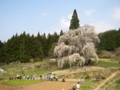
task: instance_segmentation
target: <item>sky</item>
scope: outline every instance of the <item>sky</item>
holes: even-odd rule
[[[80,26],[87,24],[91,25],[95,27],[95,32],[98,34],[102,32],[104,32],[108,30],[114,29],[118,30],[120,27],[120,0],[0,0],[0,39],[3,43],[5,40],[5,42],[17,33],[19,35],[25,31],[28,35],[28,32],[31,36],[33,33],[35,37],[38,33],[38,32],[41,34],[46,33],[46,35],[49,33],[54,34],[52,33],[56,32],[59,34],[61,30],[65,31],[69,30],[70,23],[71,17],[75,8],[77,11],[78,17],[80,21],[80,23],[79,21]]]

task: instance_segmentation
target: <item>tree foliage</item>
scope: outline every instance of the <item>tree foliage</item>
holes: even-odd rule
[[[99,43],[97,48],[100,50],[103,50],[112,51],[119,47],[120,47],[120,31],[118,30],[111,30],[98,34],[99,37],[101,42]]]
[[[68,62],[75,62],[75,60],[74,59],[70,59],[69,56],[73,55],[73,57],[79,59],[79,61],[80,59],[79,64],[83,63],[84,61],[85,59],[85,63],[88,64],[89,61],[87,61],[91,58],[96,58],[94,59],[98,60],[98,57],[96,53],[95,45],[98,43],[99,43],[99,39],[97,35],[94,30],[94,27],[89,25],[86,25],[82,26],[74,30],[71,30],[67,31],[61,36],[60,37],[58,41],[58,45],[55,47],[54,52],[55,56],[56,56],[60,59],[58,63],[58,67],[64,66],[60,64],[64,64],[65,60],[67,59],[70,61]],[[81,56],[83,58],[81,59]],[[69,60],[74,60],[72,61]],[[80,60],[82,60],[84,60],[82,61]],[[75,54],[76,53],[78,54]]]
[[[70,25],[69,30],[73,29],[71,30],[73,30],[78,28],[79,26],[79,21],[76,9],[75,9],[73,13],[72,18],[70,22]]]
[[[41,36],[39,32],[37,35],[37,36],[26,34],[26,32],[23,32],[23,33],[19,35],[17,34],[12,36],[11,39],[10,38],[7,42],[3,43],[0,40],[0,62],[5,63],[13,62],[14,61],[29,62],[31,58],[32,59],[37,60],[42,60],[42,58],[47,57],[51,55],[53,56],[53,54],[50,54],[50,52],[52,47],[53,49],[52,44],[57,42],[59,37],[59,36],[56,32],[52,35],[50,34],[49,33],[47,37],[45,33],[42,35]]]

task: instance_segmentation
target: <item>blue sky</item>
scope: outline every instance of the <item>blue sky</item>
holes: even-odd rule
[[[25,32],[30,34],[30,35],[34,34],[36,36],[39,31],[41,35],[42,34],[44,33],[48,34],[49,33],[54,34],[52,33],[57,32],[59,33],[61,29],[62,30],[65,31],[69,29],[70,21],[72,13],[73,15],[73,10],[76,9],[77,11],[78,16],[80,20],[80,25],[82,25],[87,24],[95,26],[95,29],[96,33],[104,32],[104,31],[112,29],[119,29],[120,27],[120,0],[0,0],[0,40],[2,41],[6,41],[11,38],[11,37],[17,33],[18,33],[19,36],[24,30]]]

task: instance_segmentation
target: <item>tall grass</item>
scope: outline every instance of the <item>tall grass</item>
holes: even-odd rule
[[[23,67],[24,65],[25,64],[21,64],[17,65],[10,65],[0,66],[0,68],[2,68],[6,70],[14,69]]]

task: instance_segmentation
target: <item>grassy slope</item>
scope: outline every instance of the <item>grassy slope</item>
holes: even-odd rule
[[[105,67],[119,67],[120,65],[119,63],[112,62],[102,61],[104,60],[99,60],[98,64],[96,64],[96,66]]]
[[[117,83],[116,89],[114,90],[120,90],[120,73],[119,75],[118,79],[119,78],[116,83]]]

